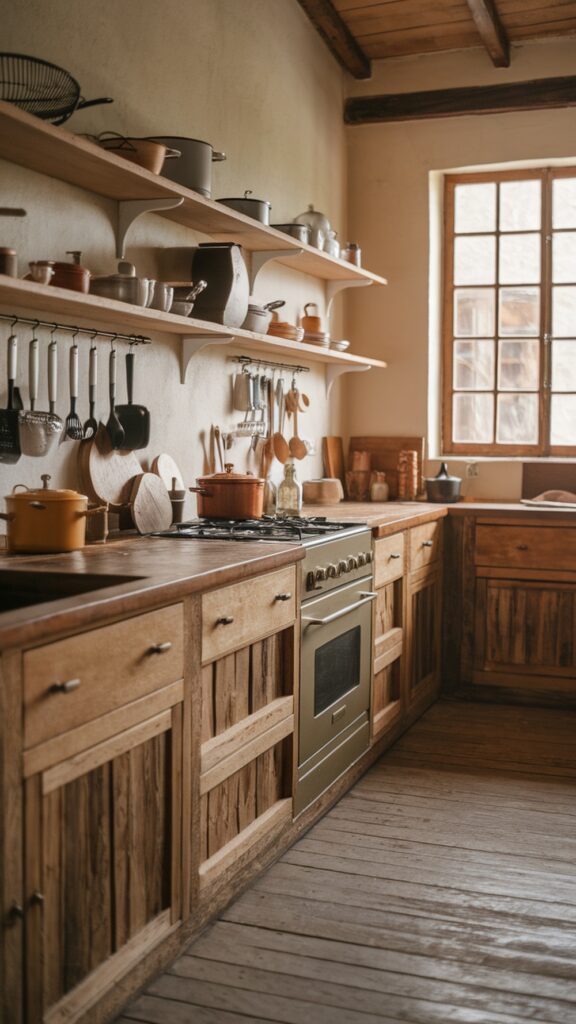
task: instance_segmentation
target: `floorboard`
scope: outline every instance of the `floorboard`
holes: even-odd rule
[[[444,702],[435,705],[318,824],[278,861],[125,1010],[118,1024],[268,1024],[575,1024],[576,1009],[576,712]]]

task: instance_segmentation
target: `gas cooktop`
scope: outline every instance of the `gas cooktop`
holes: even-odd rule
[[[153,535],[177,539],[251,540],[289,542],[309,544],[322,541],[335,536],[351,536],[367,528],[365,523],[348,521],[342,522],[334,521],[322,516],[305,517],[297,516],[265,516],[261,519],[237,520],[201,519],[174,525],[169,531]]]

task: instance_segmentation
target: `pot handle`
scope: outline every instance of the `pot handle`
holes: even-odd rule
[[[203,496],[212,497],[213,492],[205,488],[199,487],[190,487],[187,489],[191,492],[197,493]]]
[[[7,522],[11,522],[16,518],[15,513],[0,513],[0,520],[2,520]]]
[[[87,518],[100,513],[104,512],[108,510],[108,505],[104,505],[96,507],[92,507],[84,511],[78,511],[76,514],[78,518],[85,517]]]
[[[180,150],[171,148],[167,148],[165,155],[165,159],[176,158],[180,158],[182,154]]]
[[[226,153],[218,151],[212,151],[212,162],[221,162],[226,160]]]

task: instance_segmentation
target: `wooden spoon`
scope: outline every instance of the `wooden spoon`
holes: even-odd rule
[[[294,417],[294,435],[289,443],[289,450],[292,457],[300,460],[306,457],[308,453],[308,449],[303,440],[299,438],[298,434],[297,415],[297,409],[295,408],[293,413]]]
[[[284,464],[290,456],[290,451],[289,446],[282,432],[283,426],[284,394],[283,390],[284,386],[283,378],[279,378],[276,390],[276,398],[279,416],[279,430],[274,433],[272,439],[273,448],[275,457],[279,462]]]

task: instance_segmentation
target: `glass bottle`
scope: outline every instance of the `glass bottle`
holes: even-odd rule
[[[277,497],[277,514],[282,515],[297,515],[301,513],[302,505],[302,487],[300,483],[296,478],[295,464],[289,461],[285,463],[284,477],[278,488]]]

